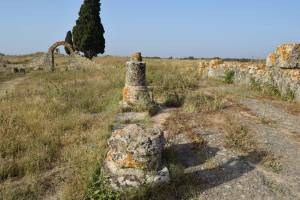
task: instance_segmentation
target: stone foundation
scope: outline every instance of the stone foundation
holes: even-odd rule
[[[201,61],[199,64],[199,68],[200,72],[204,77],[208,77],[219,78],[225,76],[226,71],[234,71],[235,73],[234,79],[235,83],[251,85],[250,84],[254,81],[261,84],[270,84],[278,88],[282,95],[284,95],[292,93],[295,97],[295,101],[300,101],[300,67],[298,63],[300,62],[300,51],[297,51],[300,49],[298,44],[286,44],[281,46],[277,49],[275,53],[270,54],[267,59],[266,63],[254,62],[225,62],[220,59],[209,61]]]

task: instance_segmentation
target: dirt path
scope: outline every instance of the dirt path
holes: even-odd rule
[[[24,81],[26,77],[22,76],[23,77],[20,77],[7,81],[0,83],[0,98],[4,97],[7,94],[14,90],[17,85],[19,84],[23,81]]]
[[[275,102],[269,100],[246,98],[235,98],[230,106],[216,113],[199,113],[185,116],[184,117],[178,108],[177,113],[172,110],[167,111],[160,114],[153,119],[157,123],[164,123],[169,116],[170,126],[166,128],[167,147],[172,149],[176,156],[176,162],[170,163],[184,168],[184,172],[185,176],[192,176],[193,180],[188,181],[188,189],[184,186],[179,184],[177,187],[178,194],[170,192],[167,198],[174,199],[199,199],[220,200],[218,199],[231,200],[249,199],[258,200],[280,200],[284,199],[293,200],[300,200],[300,115],[294,115],[289,113]],[[257,151],[261,151],[268,152],[272,157],[271,164],[265,166],[263,158],[256,151],[245,153],[241,153],[229,147],[226,141],[226,129],[224,128],[227,124],[229,119],[235,121],[239,125],[247,127],[257,143]],[[199,148],[195,147],[195,136],[199,136],[205,140],[204,147]],[[187,198],[179,192],[184,188],[183,194],[193,194]],[[175,135],[174,131],[179,124],[180,129]],[[232,97],[227,100],[232,102]],[[223,90],[225,86],[221,86]]]

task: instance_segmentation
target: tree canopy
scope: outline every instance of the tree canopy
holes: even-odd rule
[[[84,53],[85,57],[90,58],[96,56],[100,53],[103,54],[105,50],[105,40],[104,35],[105,31],[103,26],[101,22],[100,13],[100,7],[101,5],[100,0],[84,0],[84,2],[80,9],[79,16],[73,29],[73,40],[75,49],[80,51]]]

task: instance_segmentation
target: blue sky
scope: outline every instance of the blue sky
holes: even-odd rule
[[[280,44],[291,42],[300,42],[300,19],[299,15],[300,5],[300,0],[175,0],[102,0],[102,10],[101,14],[102,22],[106,30],[106,54],[115,55],[129,55],[135,51],[140,51],[149,56],[185,56],[208,57],[218,56],[223,57],[236,57],[263,58]],[[56,41],[64,39],[67,31],[72,29],[76,21],[82,0],[0,0],[0,52],[11,54],[24,54],[39,51],[46,51],[49,46]]]

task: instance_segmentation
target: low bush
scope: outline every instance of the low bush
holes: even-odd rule
[[[235,82],[234,81],[235,71],[231,70],[226,70],[225,72],[225,76],[223,78],[223,82],[227,84],[231,84]]]

